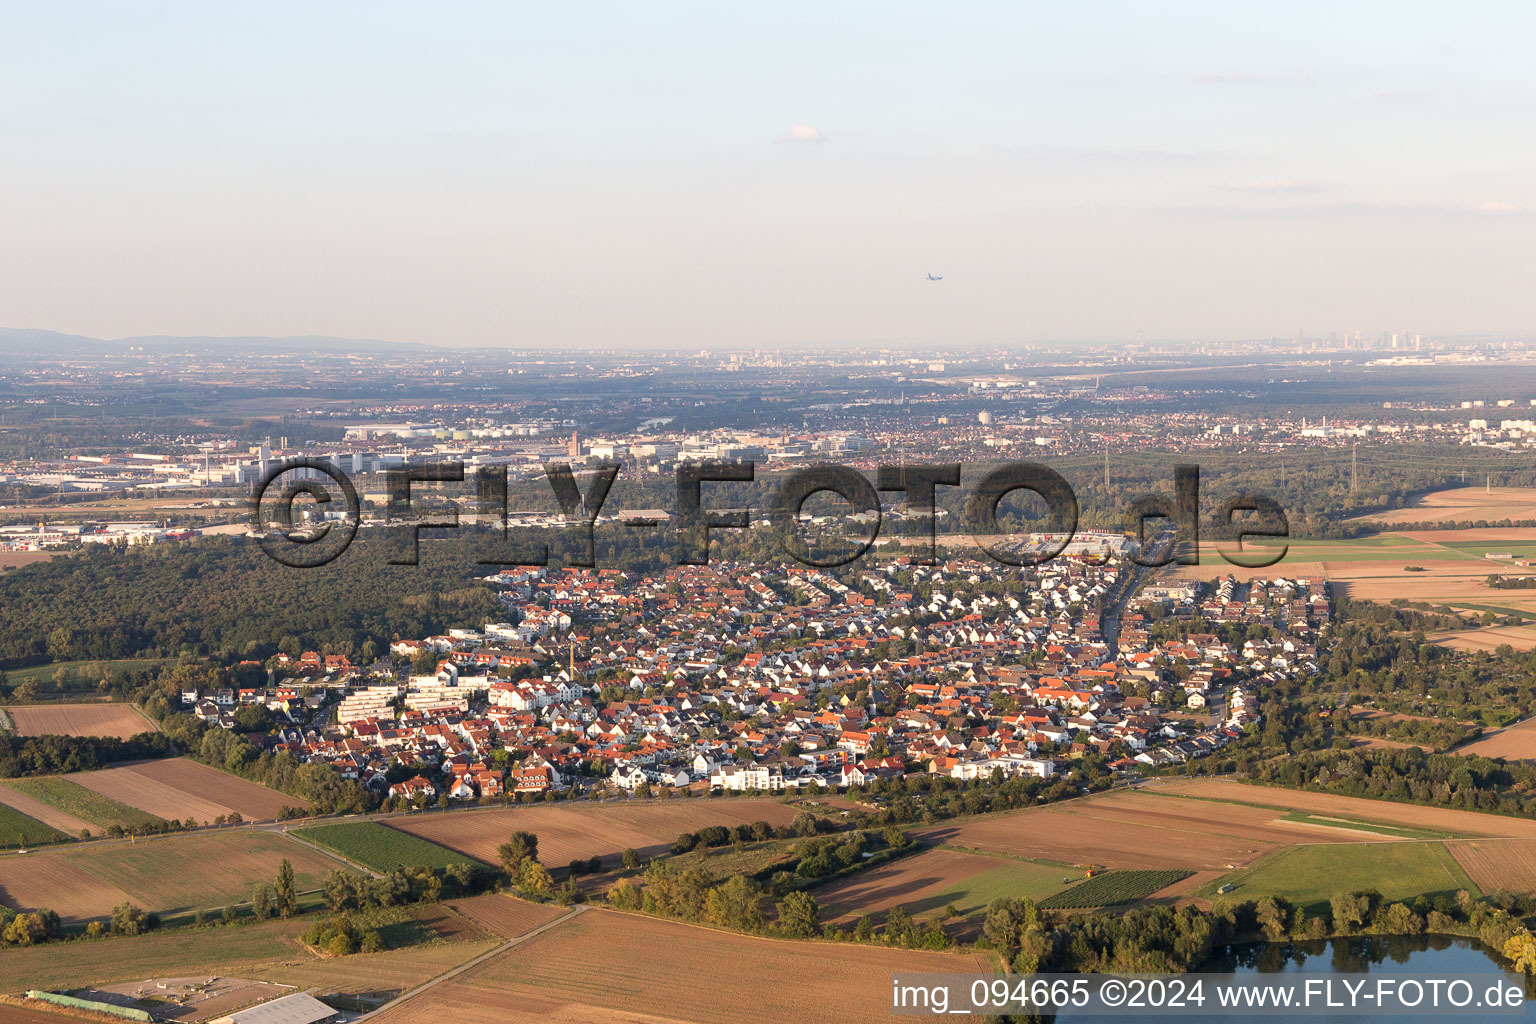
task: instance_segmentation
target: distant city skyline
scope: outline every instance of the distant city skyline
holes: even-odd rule
[[[1528,129],[1536,98],[1527,52],[1536,13],[1524,5],[1296,4],[1264,11],[1213,4],[1059,6],[855,4],[755,8],[686,3],[548,8],[473,3],[432,10],[405,4],[233,7],[171,3],[148,8],[92,4],[11,8],[1,72],[0,325],[102,337],[324,335],[450,346],[713,349],[1205,341],[1404,330],[1409,335],[1530,337],[1536,147]]]

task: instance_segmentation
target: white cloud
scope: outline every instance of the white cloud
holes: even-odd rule
[[[1500,201],[1488,201],[1481,204],[1478,208],[1482,213],[1499,215],[1520,214],[1526,214],[1528,210],[1518,205]]]
[[[828,138],[818,129],[809,125],[801,124],[793,126],[788,137],[789,141],[804,143],[824,143]]]

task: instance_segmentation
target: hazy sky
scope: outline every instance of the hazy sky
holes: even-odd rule
[[[827,3],[397,4],[29,3],[5,2],[0,59],[0,325],[96,334],[319,334],[514,347],[802,345],[1252,337],[1347,330],[1522,334],[1532,329],[1536,212],[1536,9],[1529,4]]]

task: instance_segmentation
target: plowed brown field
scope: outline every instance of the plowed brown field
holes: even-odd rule
[[[1122,791],[926,829],[921,834],[933,841],[1028,857],[1115,868],[1183,868],[1195,871],[1225,870],[1229,865],[1243,866],[1278,846],[1301,842],[1369,842],[1364,833],[1327,830],[1279,819],[1283,811],[1200,800],[1185,800],[1149,793]],[[1271,804],[1281,805],[1286,792],[1263,790]]]
[[[471,898],[451,901],[445,904],[486,931],[504,938],[515,938],[568,913],[570,909],[556,905],[528,903],[503,894],[491,893]]]
[[[661,1024],[668,1021],[696,1024],[826,1024],[889,1019],[892,972],[979,972],[992,968],[985,955],[940,953],[777,940],[598,910],[580,914],[375,1019],[381,1024],[503,1024],[513,1006],[517,1020],[541,1024]]]
[[[243,830],[127,842],[89,844],[0,858],[0,899],[15,909],[49,908],[68,923],[105,916],[120,902],[132,902],[148,911],[171,912],[193,909],[219,909],[229,903],[249,900],[254,883],[275,878],[281,860],[287,858],[293,866],[298,890],[317,889],[328,872],[340,866],[337,862],[279,834]]]
[[[599,855],[610,858],[631,847],[648,856],[661,852],[681,833],[713,825],[735,825],[764,820],[775,826],[788,825],[799,809],[770,799],[697,799],[628,802],[620,804],[567,806],[549,805],[448,813],[389,819],[383,823],[491,864],[497,863],[496,849],[515,830],[526,830],[539,836],[539,857],[545,864],[563,868],[569,861]]]
[[[1472,743],[1457,748],[1452,752],[1456,754],[1513,760],[1536,759],[1536,717],[1485,735]]]
[[[1171,793],[1283,807],[1298,810],[1477,835],[1536,838],[1536,821],[1497,815],[1255,785],[1219,779],[1197,779],[1172,783],[1162,788]],[[1356,833],[1346,841],[1360,841],[1360,834]]]
[[[129,704],[85,704],[17,705],[4,709],[13,720],[18,736],[59,735],[82,737],[111,737],[126,739],[142,733],[159,731],[156,725]]]
[[[307,808],[306,801],[261,786],[186,758],[174,758],[68,775],[68,779],[120,802],[166,819],[184,820],[190,817],[202,824],[237,811],[248,821],[275,820],[284,805]]]
[[[1485,891],[1501,889],[1530,894],[1536,893],[1536,840],[1522,839],[1474,840],[1447,843],[1446,847],[1475,883]]]

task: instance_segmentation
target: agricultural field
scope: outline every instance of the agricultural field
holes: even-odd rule
[[[237,811],[247,821],[275,820],[283,806],[308,807],[300,798],[278,792],[183,757],[152,761],[68,775],[69,780],[122,803],[168,820],[194,820],[204,824]]]
[[[1488,839],[1445,844],[1455,859],[1477,885],[1485,891],[1500,889],[1526,893],[1536,893],[1536,840],[1524,839]]]
[[[444,868],[453,863],[468,863],[471,858],[411,834],[370,821],[322,825],[293,830],[293,835],[331,850],[350,860],[379,872],[387,872],[399,867],[422,866]]]
[[[1489,574],[1528,575],[1534,571],[1509,561],[1494,561],[1482,557],[1492,549],[1518,556],[1536,539],[1536,530],[1526,530],[1527,540],[1526,544],[1472,540],[1469,535],[1488,531],[1429,531],[1338,540],[1289,539],[1285,556],[1275,565],[1253,569],[1227,564],[1213,542],[1202,542],[1200,565],[1179,568],[1180,574],[1210,580],[1230,574],[1240,581],[1286,577],[1327,578],[1333,585],[1335,596],[1386,601],[1398,598],[1472,610],[1503,609],[1505,613],[1536,615],[1536,590],[1500,590],[1487,586]],[[1279,542],[1247,541],[1244,549],[1260,553],[1276,547]]]
[[[892,972],[974,972],[992,969],[986,955],[913,951],[849,944],[832,945],[757,937],[602,910],[584,912],[376,1018],[377,1024],[501,1024],[513,1006],[518,1020],[535,1024],[616,1024],[630,1022],[678,1024],[780,1024],[784,1021],[864,1021],[888,1018]]]
[[[1432,639],[1438,644],[1458,651],[1492,651],[1503,645],[1508,645],[1518,651],[1528,651],[1536,648],[1536,626],[1490,626],[1483,628],[1462,630],[1435,635]]]
[[[0,951],[5,967],[0,989],[12,995],[30,988],[55,989],[77,988],[86,983],[101,985],[156,977],[202,974],[249,977],[252,967],[309,956],[293,941],[310,923],[298,920],[274,921],[259,924],[212,928],[190,941],[187,931],[152,932],[141,936],[93,941],[54,943]]]
[[[1212,899],[1220,885],[1234,886],[1227,895],[1233,900],[1249,900],[1272,894],[1315,913],[1324,910],[1333,894],[1357,890],[1376,890],[1387,900],[1410,899],[1418,895],[1451,895],[1463,888],[1476,895],[1480,890],[1443,842],[1394,842],[1390,843],[1298,845],[1279,850],[1245,868],[1203,886],[1197,894]]]
[[[1039,901],[1059,891],[1082,876],[1081,870],[1066,865],[948,849],[935,849],[912,855],[835,881],[812,891],[823,910],[823,921],[845,923],[867,914],[880,921],[884,914],[898,905],[920,920],[943,913],[951,904],[966,918],[984,914],[988,903],[1001,896],[1027,897]]]
[[[609,868],[625,848],[633,848],[647,857],[663,853],[679,834],[712,825],[738,825],[764,819],[774,826],[790,825],[799,808],[771,799],[679,798],[566,806],[553,804],[407,816],[388,819],[388,825],[493,865],[498,863],[496,850],[514,830],[526,830],[539,836],[539,858],[547,865],[560,868],[572,860],[601,855]]]
[[[302,920],[273,921],[229,927],[217,926],[201,930],[153,932],[136,937],[50,944],[0,951],[5,966],[0,991],[15,994],[30,988],[61,989],[78,988],[86,978],[94,985],[108,985],[157,977],[211,975],[247,978],[315,989],[320,994],[342,993],[353,995],[376,993],[380,1003],[494,947],[500,940],[482,937],[458,941],[433,940],[421,945],[341,958],[317,958],[295,941],[311,921]],[[0,1010],[0,1019],[9,1022],[8,1010]]]
[[[73,819],[88,823],[93,834],[100,834],[115,824],[126,830],[162,824],[164,819],[124,804],[61,777],[15,778],[0,784],[0,802],[8,799],[8,790],[43,804]]]
[[[1536,489],[1513,487],[1490,488],[1473,486],[1449,489],[1424,494],[1408,507],[1367,515],[1363,519],[1386,523],[1421,523],[1471,521],[1536,520]]]
[[[67,841],[70,837],[65,833],[10,806],[0,804],[0,849],[14,849],[20,847],[30,847]]]
[[[131,705],[119,703],[12,705],[4,709],[14,723],[16,735],[23,736],[58,735],[81,737],[111,737],[126,739],[142,733],[159,731],[155,724]]]
[[[1175,787],[1101,794],[1025,810],[986,816],[918,830],[927,841],[1035,859],[1114,869],[1175,869],[1222,872],[1248,864],[1277,847],[1299,842],[1359,841],[1360,834],[1329,835],[1330,831],[1282,820],[1285,808],[1224,803],[1162,795]],[[1285,799],[1285,791],[1262,791],[1272,802]]]
[[[67,834],[72,837],[80,835],[82,831],[95,832],[95,827],[91,823],[67,814],[48,804],[33,798],[5,784],[0,784],[0,807],[8,808]]]
[[[59,553],[52,551],[31,551],[5,550],[0,552],[0,571],[11,569],[47,560]]]
[[[107,916],[115,905],[130,901],[149,911],[168,913],[198,909],[220,909],[227,904],[248,902],[254,884],[274,878],[281,860],[287,858],[293,866],[298,891],[319,888],[326,874],[341,866],[337,861],[275,833],[242,830],[122,842],[94,843],[0,858],[0,898],[7,906],[22,910],[45,907],[56,911],[67,924]]]
[[[1194,802],[1217,801],[1231,809],[1233,804],[1341,817],[1359,822],[1374,822],[1434,830],[1472,837],[1502,836],[1536,838],[1536,821],[1497,815],[1247,784],[1221,779],[1192,779],[1155,786],[1158,793],[1198,799]],[[1311,830],[1297,841],[1317,842],[1319,830]],[[1357,841],[1360,836],[1341,833],[1350,841]]]
[[[1536,760],[1536,718],[1532,718],[1504,728],[1486,732],[1473,742],[1458,747],[1450,752],[1461,755],[1500,758],[1506,760]]]
[[[1045,909],[1088,909],[1132,903],[1151,896],[1159,891],[1191,877],[1193,872],[1175,869],[1161,870],[1132,870],[1112,871],[1099,874],[1039,901],[1039,905]]]
[[[550,904],[531,903],[498,893],[486,894],[447,902],[443,905],[467,919],[488,933],[508,939],[523,935],[568,913],[568,908]]]
[[[373,954],[356,954],[339,958],[317,958],[310,956],[288,956],[245,972],[245,976],[313,990],[318,997],[337,996],[346,1002],[370,1007],[380,1005],[440,974],[495,948],[502,940],[478,933],[474,936],[449,941],[439,940]],[[502,1021],[518,1018],[503,1008]],[[421,998],[431,1001],[436,989]]]
[[[1463,834],[1450,831],[1375,821],[1339,815],[1326,815],[1294,810],[1284,814],[1283,820],[1315,825],[1326,828],[1350,830],[1393,838],[1418,840],[1464,838]]]

